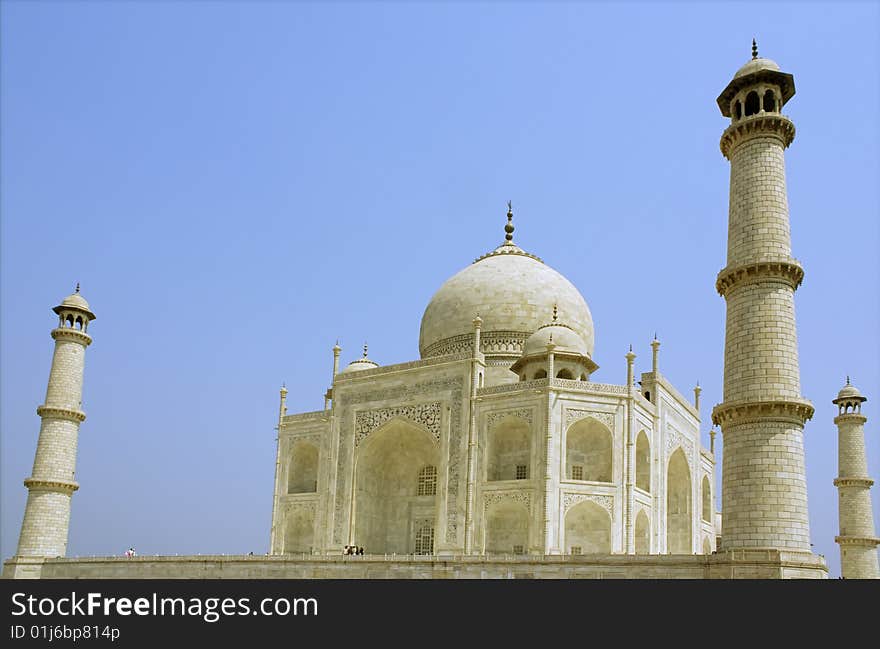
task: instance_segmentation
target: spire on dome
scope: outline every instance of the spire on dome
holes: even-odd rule
[[[508,201],[508,208],[507,217],[508,221],[504,229],[506,233],[505,238],[507,242],[512,242],[513,238],[513,233],[515,229],[512,223],[513,214],[512,211],[512,201]]]
[[[755,37],[754,39],[753,37],[752,46],[752,58],[753,60],[758,58],[758,50]]]

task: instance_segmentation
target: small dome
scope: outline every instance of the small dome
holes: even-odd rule
[[[850,384],[848,378],[846,385],[840,390],[836,401],[849,400],[867,400],[856,387]]]
[[[542,355],[548,352],[547,347],[552,336],[552,341],[555,346],[554,353],[565,353],[588,357],[590,354],[586,343],[578,333],[566,325],[557,323],[543,326],[531,335],[526,341],[523,348],[523,357]]]
[[[62,301],[61,306],[72,307],[87,311],[91,310],[88,303],[77,291],[67,297]]]
[[[354,361],[341,371],[341,373],[347,373],[371,369],[378,367],[380,366],[373,361],[366,358],[362,358]]]
[[[780,71],[780,68],[778,64],[772,60],[765,58],[758,57],[750,60],[735,73],[734,78],[735,79],[763,70]]]

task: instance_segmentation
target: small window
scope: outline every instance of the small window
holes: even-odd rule
[[[581,555],[582,553],[582,547],[580,546],[571,546],[570,553],[572,555]]]
[[[421,525],[416,533],[414,554],[419,555],[425,555],[432,554],[434,541],[434,531],[433,524],[429,523],[426,523]]]
[[[768,89],[765,93],[763,99],[763,110],[766,112],[775,112],[776,108],[775,96],[773,91]]]
[[[739,100],[735,104],[735,113],[736,119],[741,119],[742,115],[742,106]]]
[[[436,480],[437,476],[436,467],[432,466],[426,466],[420,470],[418,478],[418,496],[431,496],[436,495]]]
[[[515,479],[519,480],[528,478],[528,474],[527,465],[516,465]]]
[[[547,373],[545,369],[540,369],[535,372],[534,377],[535,380],[547,378]]]
[[[651,392],[647,391],[644,393],[645,399],[649,401],[651,400],[650,393]]]
[[[571,473],[571,479],[576,480],[583,480],[583,465],[573,465]]]
[[[573,380],[574,377],[570,370],[566,369],[562,369],[557,373],[556,378],[562,379]]]
[[[514,545],[513,548],[513,554],[516,554],[521,555],[525,553],[524,550],[524,546],[522,545]]]

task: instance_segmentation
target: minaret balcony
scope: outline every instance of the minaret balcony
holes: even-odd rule
[[[757,136],[776,136],[786,149],[793,141],[795,134],[795,128],[793,123],[787,116],[773,112],[761,112],[757,114],[742,118],[729,126],[722,135],[720,143],[721,153],[730,160],[730,153],[739,143]]]

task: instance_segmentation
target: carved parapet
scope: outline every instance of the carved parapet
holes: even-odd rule
[[[872,548],[880,544],[880,538],[870,537],[835,536],[835,542],[841,545],[851,545],[862,546]]]
[[[812,417],[814,410],[813,406],[808,400],[798,399],[777,399],[768,401],[734,401],[716,405],[712,412],[712,422],[718,426],[727,426],[770,421],[789,423],[801,426]]]
[[[784,115],[777,113],[759,113],[759,114],[744,118],[731,124],[722,135],[720,143],[721,153],[730,160],[730,153],[739,143],[756,136],[774,136],[780,141],[784,148],[788,147],[795,137],[795,128],[793,123]]]
[[[846,413],[841,415],[836,416],[833,421],[836,425],[842,423],[847,423],[862,424],[866,423],[867,419],[865,416],[858,413]]]
[[[79,410],[42,405],[35,410],[39,416],[45,418],[60,419],[82,423],[86,418],[86,414]]]
[[[869,488],[875,483],[872,479],[865,477],[863,478],[851,477],[839,478],[834,479],[833,483],[835,487],[858,487]]]
[[[30,490],[55,491],[70,494],[79,489],[79,484],[71,481],[38,479],[36,478],[28,478],[23,481],[24,486]]]
[[[80,330],[64,327],[60,327],[51,331],[51,335],[54,340],[71,340],[79,343],[86,347],[91,344],[92,338],[87,334]]]
[[[789,285],[792,289],[796,289],[802,282],[804,275],[803,269],[795,259],[785,260],[762,261],[723,268],[719,273],[716,282],[716,289],[722,297],[733,287],[759,282],[765,280],[774,280],[783,282]]]

